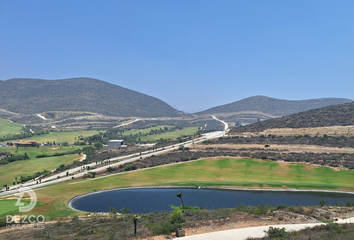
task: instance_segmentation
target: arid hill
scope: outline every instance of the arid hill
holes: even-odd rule
[[[0,81],[0,104],[1,108],[15,113],[28,114],[32,114],[50,111],[82,111],[98,113],[109,116],[126,117],[178,117],[182,115],[181,113],[164,102],[156,98],[99,80],[90,78],[76,78],[60,80],[46,80],[18,78],[4,81]]]
[[[267,129],[276,128],[304,128],[315,127],[338,126],[345,126],[354,125],[354,101],[349,103],[329,106],[317,109],[315,109],[278,118],[262,121],[240,127],[236,127],[230,131],[234,133],[241,132],[260,132]]]
[[[341,104],[353,101],[349,99],[339,98],[325,98],[305,100],[293,101],[288,100],[284,100],[262,96],[254,96],[239,101],[224,105],[211,108],[207,110],[201,112],[195,113],[196,115],[211,114],[228,114],[245,113],[249,112],[268,115],[270,116],[277,117],[284,116],[313,109],[315,109],[331,105]]]

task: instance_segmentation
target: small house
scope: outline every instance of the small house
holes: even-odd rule
[[[28,141],[23,141],[15,142],[14,141],[13,146],[24,147],[36,147],[37,145],[36,141],[30,140],[26,140]]]
[[[124,140],[109,140],[108,143],[108,147],[122,147],[124,144]]]

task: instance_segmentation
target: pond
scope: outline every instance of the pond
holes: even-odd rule
[[[302,206],[319,205],[319,200],[324,200],[326,205],[346,204],[347,201],[354,202],[354,195],[341,193],[319,192],[280,191],[261,191],[213,189],[181,188],[135,188],[131,189],[123,189],[97,192],[76,197],[70,201],[69,206],[77,210],[91,212],[108,212],[110,207],[115,207],[118,211],[123,208],[127,208],[131,209],[133,213],[148,213],[152,211],[171,211],[170,205],[180,206],[181,200],[175,195],[182,191],[182,196],[185,205],[198,206],[206,209],[227,208],[233,208],[241,205],[248,206],[270,205],[275,206],[282,204],[289,206]]]

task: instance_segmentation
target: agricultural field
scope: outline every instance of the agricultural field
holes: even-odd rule
[[[5,136],[9,134],[14,134],[19,133],[23,126],[23,125],[10,122],[9,120],[0,119],[0,134],[1,136]]]
[[[133,134],[131,135],[142,133],[140,134],[145,134],[151,131],[152,130],[157,130],[161,129],[159,128],[164,129],[165,127],[170,128],[174,126],[164,125],[159,125],[159,126],[147,128],[141,129],[136,129],[128,130],[123,133],[123,135],[127,136],[131,134]]]
[[[168,132],[160,134],[148,136],[143,136],[141,137],[141,141],[155,141],[161,139],[175,139],[184,135],[191,135],[195,134],[198,130],[198,128],[196,127],[186,127],[188,128],[184,128],[181,130],[177,130],[173,132]]]
[[[35,190],[39,201],[38,205],[34,210],[33,214],[42,214],[48,218],[55,217],[63,217],[84,214],[70,209],[67,206],[68,201],[73,197],[80,194],[101,190],[123,187],[144,186],[172,185],[179,186],[208,186],[231,187],[264,188],[263,189],[275,188],[316,189],[345,190],[354,191],[354,172],[347,170],[336,171],[330,168],[324,167],[320,167],[298,164],[290,164],[249,159],[245,159],[224,158],[222,159],[208,159],[165,166],[113,175],[100,178],[75,180],[58,184],[48,187]],[[4,207],[2,201],[0,202],[0,208]]]
[[[85,131],[87,130],[83,131],[52,131],[47,134],[33,136],[27,139],[22,139],[23,140],[28,140],[28,139],[33,140],[39,143],[52,142],[60,143],[61,142],[65,142],[74,143],[79,136],[87,137],[98,133],[99,131],[95,130],[91,130]],[[4,145],[7,142],[3,142]]]
[[[52,155],[56,153],[61,153],[75,150],[79,148],[80,147],[73,146],[69,147],[54,145],[52,146],[42,146],[38,148],[34,147],[18,147],[18,151],[16,154],[17,148],[15,147],[4,147],[0,148],[0,152],[9,152],[15,155],[24,155],[26,152],[29,157],[30,158],[34,158],[39,155],[44,154],[48,154]]]
[[[40,172],[44,170],[50,171],[58,167],[62,164],[67,164],[80,159],[80,156],[77,154],[71,154],[69,155],[57,156],[53,157],[39,158],[33,158],[26,160],[15,161],[5,165],[0,165],[0,184],[1,188],[5,183],[9,186],[13,185],[14,180],[16,176],[19,180],[21,176],[25,176],[32,175],[37,172]]]
[[[12,212],[18,209],[18,206],[15,206],[15,204],[17,200],[11,199],[9,200],[1,200],[0,216],[1,215],[5,215],[10,212]]]

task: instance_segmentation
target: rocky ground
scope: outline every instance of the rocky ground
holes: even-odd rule
[[[288,209],[282,210],[277,210],[264,215],[257,215],[245,213],[238,213],[226,218],[217,219],[205,221],[200,221],[188,222],[186,225],[186,236],[218,231],[228,230],[230,229],[243,228],[268,225],[285,224],[310,223],[325,222],[334,222],[339,219],[346,219],[354,216],[354,207],[339,207],[325,206],[323,207],[299,207],[294,209],[299,213],[293,212],[289,212]],[[162,240],[176,238],[175,234],[174,234],[147,237],[149,238],[140,238],[146,240]]]
[[[224,230],[269,225],[299,223],[334,222],[338,219],[342,219],[349,218],[354,216],[354,207],[334,206],[327,206],[321,207],[317,206],[305,207],[283,208],[278,206],[277,209],[269,210],[262,214],[256,214],[248,212],[236,211],[236,209],[202,210],[195,212],[185,212],[186,218],[186,235],[192,235]],[[154,236],[148,227],[150,219],[159,218],[168,221],[169,217],[169,213],[155,214],[147,216],[138,222],[138,236],[134,238],[133,231],[133,225],[130,217],[126,215],[126,220],[117,218],[113,218],[107,214],[104,216],[88,216],[77,219],[79,220],[65,219],[46,221],[42,229],[9,229],[1,228],[0,233],[1,239],[101,239],[124,239],[159,240],[176,238],[174,233],[162,235]],[[123,224],[123,229],[117,227]],[[114,238],[110,234],[114,231]]]

